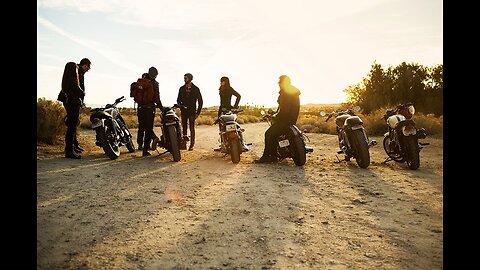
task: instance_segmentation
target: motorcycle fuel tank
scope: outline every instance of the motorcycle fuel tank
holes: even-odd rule
[[[396,128],[394,127],[400,122],[406,120],[406,117],[400,114],[398,114],[388,117],[387,121],[388,125],[392,128]]]

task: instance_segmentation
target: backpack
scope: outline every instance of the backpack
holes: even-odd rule
[[[152,82],[148,79],[139,78],[137,81],[132,83],[130,89],[130,97],[133,97],[135,102],[139,104],[139,105],[143,105],[150,104],[154,102],[154,93],[153,86]]]

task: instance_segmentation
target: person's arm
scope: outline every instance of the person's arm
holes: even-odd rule
[[[154,81],[153,83],[155,99],[155,103],[158,105],[155,107],[160,108],[161,112],[162,110],[163,112],[164,108],[161,102],[159,94],[159,86],[158,82]]]
[[[199,88],[197,86],[198,96],[198,106],[196,114],[198,118],[199,114],[200,115],[203,105],[203,99]]]
[[[180,87],[179,90],[177,100],[177,104],[182,105],[183,105],[182,100],[183,102],[182,87]]]
[[[235,105],[234,103],[234,108],[238,108],[239,103],[241,98],[241,95],[236,91],[232,88],[232,96],[233,94],[236,98]]]

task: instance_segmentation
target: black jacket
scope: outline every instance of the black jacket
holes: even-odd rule
[[[187,88],[186,85],[181,86],[178,93],[177,102],[178,104],[183,105],[187,107],[187,109],[181,109],[182,113],[182,115],[191,115],[195,114],[199,115],[201,112],[203,105],[203,101],[202,96],[200,90],[197,86],[192,83],[191,84],[191,88],[189,92],[187,92]],[[198,100],[198,108],[196,107],[197,103]]]
[[[68,89],[62,89],[66,94],[67,98],[66,103],[67,106],[80,106],[82,105],[85,94],[83,89],[77,84],[76,79],[77,78],[72,78]]]
[[[83,70],[83,69],[80,64],[77,64],[78,68],[79,81],[81,89],[83,89],[84,93],[85,93],[84,77],[85,73]],[[84,101],[84,97],[82,97],[82,102]]]
[[[222,91],[219,91],[220,99],[220,108],[232,109],[231,101],[232,95],[236,96],[236,101],[234,106],[233,107],[237,108],[241,98],[241,95],[237,92],[231,87],[228,88]]]
[[[164,109],[164,108],[161,102],[159,92],[159,84],[156,80],[151,78],[148,76],[147,75],[147,79],[151,80],[153,86],[154,94],[154,102],[156,105],[156,107],[163,111]]]
[[[279,94],[277,101],[279,105],[277,112],[276,121],[290,125],[296,124],[297,119],[299,114],[300,106],[300,101],[299,96],[301,93],[295,86],[289,85],[280,89]]]

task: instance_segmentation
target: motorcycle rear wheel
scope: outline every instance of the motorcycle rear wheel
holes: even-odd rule
[[[113,130],[107,125],[106,124],[103,128],[99,128],[96,130],[99,140],[102,145],[102,147],[107,156],[112,160],[116,159],[119,157],[120,153],[119,147],[115,145],[110,141],[112,140],[114,135]]]
[[[127,141],[126,146],[129,152],[131,153],[135,152],[135,148],[133,142],[132,137],[130,134],[129,137]]]
[[[303,166],[306,162],[306,153],[305,146],[304,142],[302,138],[298,136],[294,136],[292,148],[293,152],[293,156],[292,158],[294,162],[297,166]]]
[[[173,157],[173,160],[176,162],[180,161],[181,157],[180,149],[179,147],[178,138],[177,134],[176,127],[172,125],[171,125],[169,126],[168,126],[167,130],[170,142],[170,148],[169,150]]]
[[[409,136],[405,138],[406,154],[406,162],[409,169],[414,170],[418,169],[420,164],[419,152],[417,139],[414,137]]]
[[[230,153],[232,162],[236,164],[237,163],[239,163],[240,159],[241,150],[240,141],[237,139],[232,139],[229,141],[230,145]]]
[[[370,157],[368,145],[367,140],[362,129],[356,129],[358,130],[353,130],[351,134],[353,138],[352,137],[352,141],[354,149],[356,162],[360,168],[367,168],[370,164]]]

